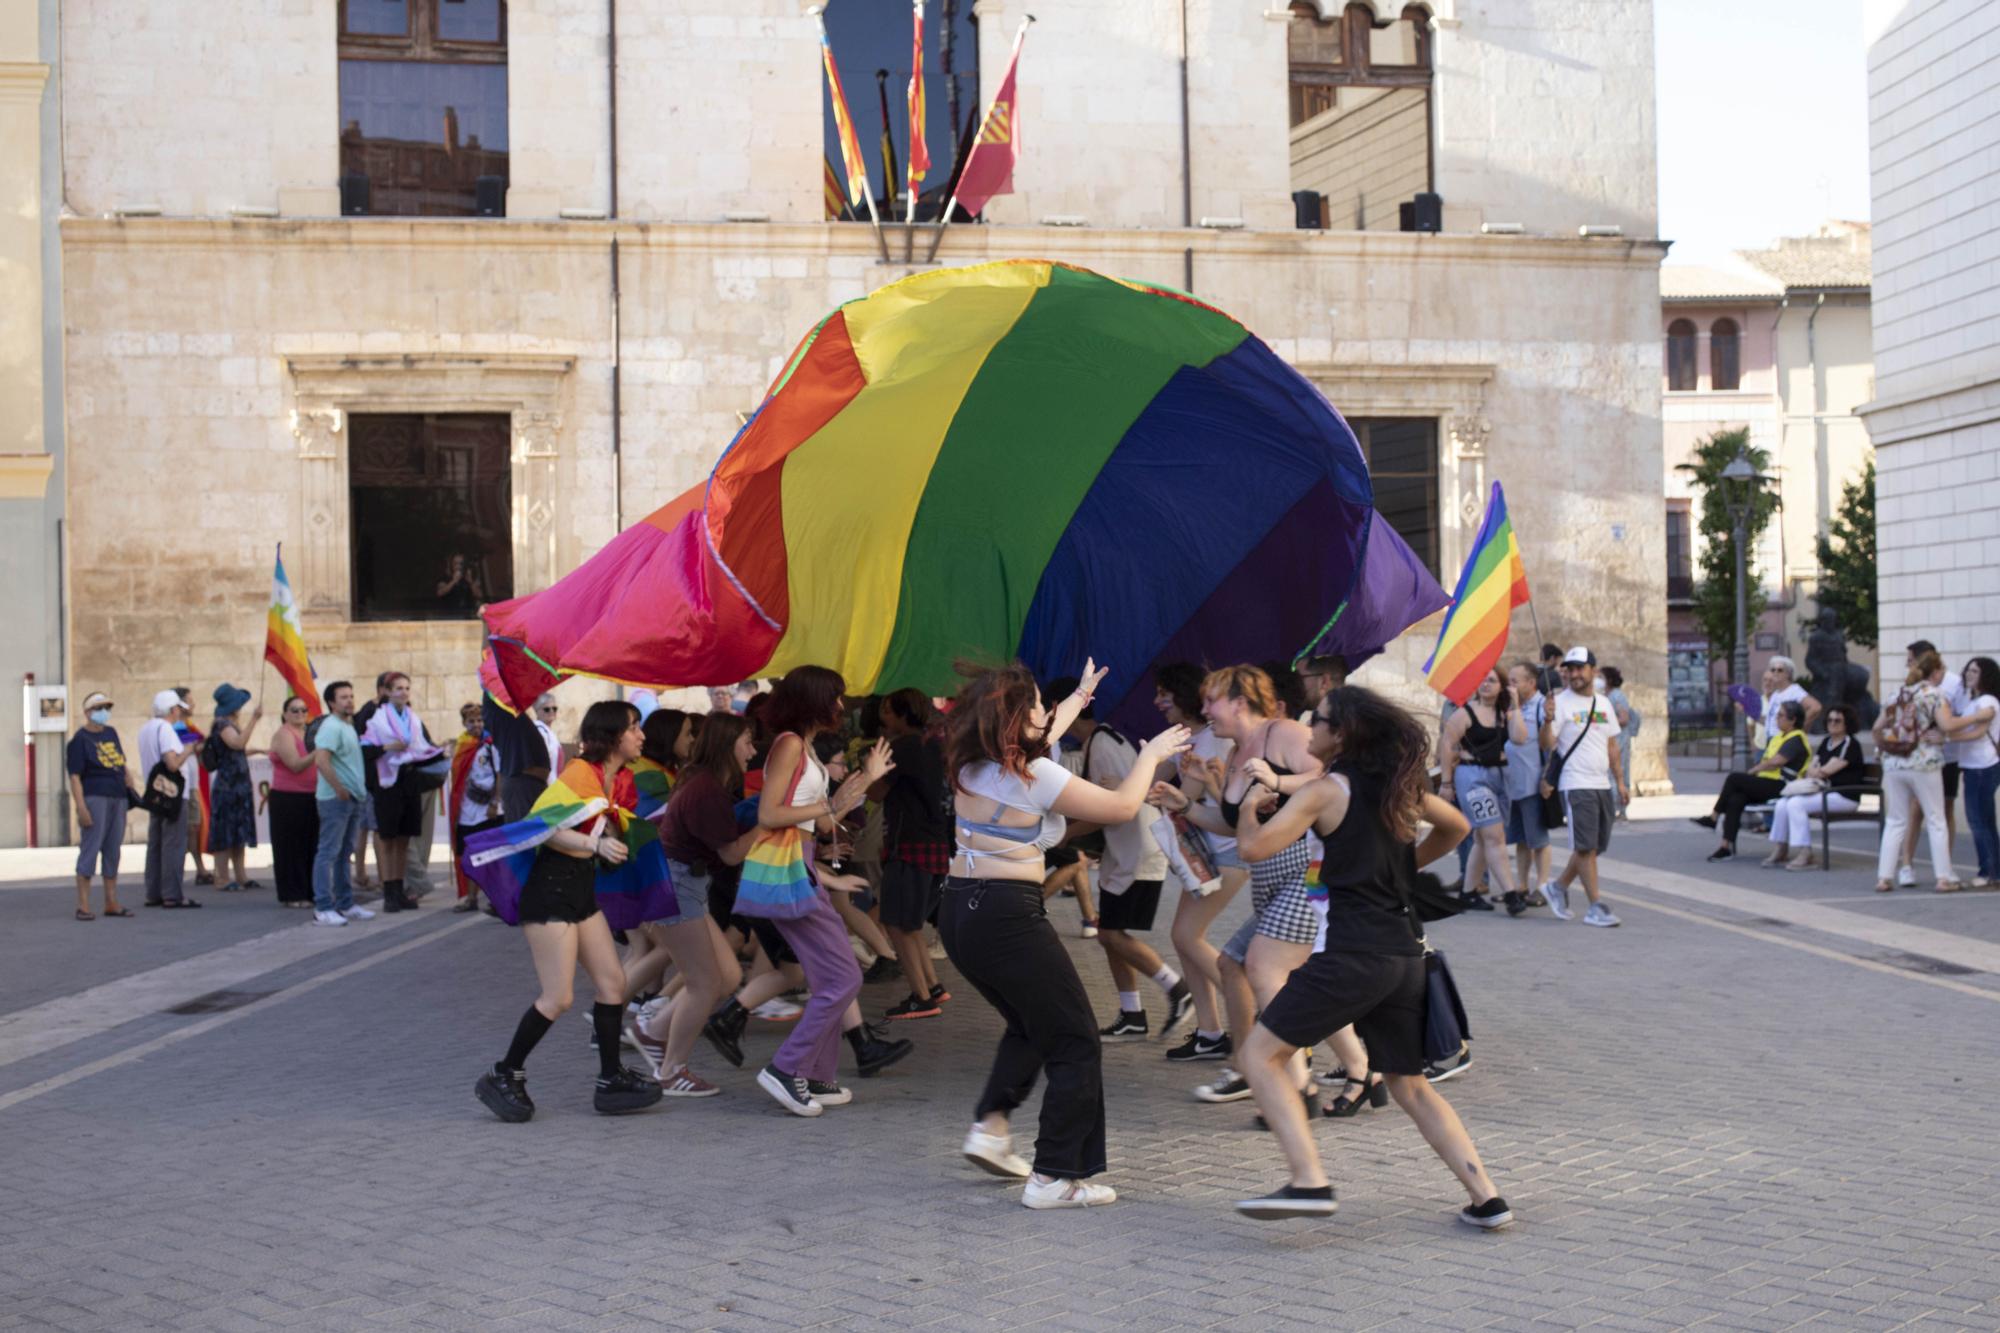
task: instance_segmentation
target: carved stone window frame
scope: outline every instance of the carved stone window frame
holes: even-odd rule
[[[1486,395],[1496,371],[1492,364],[1319,364],[1300,364],[1296,368],[1319,388],[1345,417],[1431,417],[1438,421],[1439,576],[1448,586],[1456,576],[1482,518],[1486,497],[1485,452],[1493,429],[1486,410]]]
[[[559,465],[563,458],[564,425],[574,393],[574,356],[495,353],[432,354],[296,354],[286,357],[295,397],[290,421],[301,472],[296,578],[304,618],[322,623],[350,621],[353,603],[347,418],[350,413],[507,413],[511,422],[510,517],[516,596],[547,587],[559,574],[556,524]]]

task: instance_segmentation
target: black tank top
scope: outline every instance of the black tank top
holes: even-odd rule
[[[1496,725],[1488,727],[1481,724],[1476,714],[1469,705],[1465,707],[1469,723],[1460,745],[1466,761],[1478,767],[1496,768],[1505,766],[1506,723],[1504,714],[1496,713]]]
[[[1416,872],[1414,844],[1399,840],[1380,818],[1380,787],[1374,780],[1336,764],[1332,771],[1348,780],[1350,797],[1346,815],[1336,829],[1319,834],[1325,847],[1320,878],[1326,890],[1326,951],[1403,956],[1420,956],[1423,950],[1406,908],[1399,884],[1409,884]]]

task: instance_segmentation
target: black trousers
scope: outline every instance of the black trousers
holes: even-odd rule
[[[313,901],[312,872],[319,832],[318,808],[314,793],[274,791],[269,794],[268,807],[276,897],[279,902],[309,902]]]
[[[1075,1179],[1098,1174],[1106,1166],[1106,1125],[1099,1036],[1090,999],[1064,946],[1046,917],[1039,883],[1002,880],[972,880],[947,878],[938,917],[939,934],[951,962],[1002,1017],[1006,1027],[974,1117],[1015,1110],[1029,1097],[1038,1074],[1047,1073],[1033,1167],[1046,1176]]]
[[[1733,847],[1737,838],[1743,812],[1747,806],[1769,802],[1778,798],[1787,783],[1778,778],[1739,772],[1728,774],[1713,811],[1721,818],[1723,839]]]

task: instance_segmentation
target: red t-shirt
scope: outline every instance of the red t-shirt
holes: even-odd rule
[[[663,850],[669,859],[709,870],[713,874],[733,873],[738,868],[724,865],[718,851],[741,836],[735,816],[735,801],[711,772],[701,768],[685,769],[659,822]]]

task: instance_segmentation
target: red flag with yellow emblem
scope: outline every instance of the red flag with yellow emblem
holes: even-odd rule
[[[966,162],[955,192],[959,206],[969,215],[977,216],[993,196],[1012,193],[1012,175],[1020,154],[1020,130],[1016,99],[1016,74],[1026,27],[1025,22],[1017,36],[1005,77],[982,122],[976,142]]]

